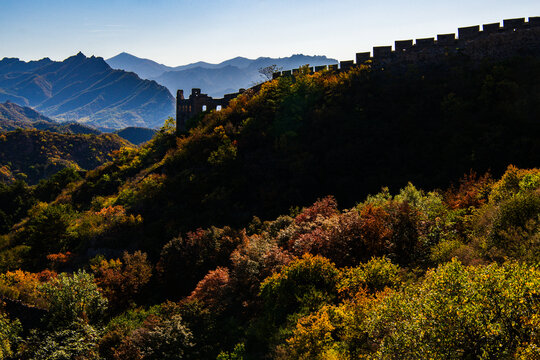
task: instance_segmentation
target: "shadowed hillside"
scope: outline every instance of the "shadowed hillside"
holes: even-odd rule
[[[140,238],[151,243],[200,226],[244,225],[255,215],[264,219],[277,216],[294,206],[306,205],[327,194],[333,194],[343,206],[350,207],[359,199],[388,185],[391,190],[402,188],[410,181],[424,188],[445,188],[473,169],[481,173],[489,170],[499,176],[509,164],[530,168],[538,163],[540,151],[535,136],[540,130],[536,115],[538,111],[538,77],[540,73],[539,57],[518,57],[507,60],[472,64],[465,58],[449,58],[437,65],[412,66],[406,71],[376,70],[366,66],[343,73],[324,72],[280,78],[264,84],[258,93],[246,92],[221,111],[202,114],[194,120],[188,135],[178,138],[162,133],[139,152],[124,152],[111,164],[95,171],[69,197],[77,209],[87,209],[94,197],[107,198],[106,203],[125,206],[126,210],[143,216],[148,238]]]

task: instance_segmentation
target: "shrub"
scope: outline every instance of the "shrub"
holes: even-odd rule
[[[356,267],[345,269],[342,273],[339,285],[339,291],[351,297],[365,289],[371,292],[376,292],[381,291],[388,287],[396,290],[401,285],[400,271],[399,267],[383,256],[382,258],[372,258],[371,260]]]
[[[16,349],[16,345],[19,340],[19,334],[22,329],[19,321],[11,321],[5,314],[0,311],[0,359],[10,359]]]
[[[516,263],[507,263],[503,265],[492,264],[488,266],[466,267],[455,260],[434,270],[430,270],[422,283],[391,295],[374,304],[368,315],[365,325],[378,349],[372,358],[389,358],[412,359],[425,358],[442,359],[465,358],[511,358],[519,347],[529,342],[532,336],[537,336],[536,319],[540,310],[538,295],[540,291],[540,272],[538,268]]]
[[[305,313],[316,310],[324,304],[331,303],[336,299],[339,272],[332,262],[324,257],[305,254],[302,258],[294,261],[280,271],[269,277],[261,284],[261,295],[266,307],[268,316],[278,323],[284,321],[287,316],[298,312]]]
[[[98,264],[92,265],[92,270],[95,275],[97,284],[102,290],[110,305],[116,309],[121,309],[133,301],[135,296],[140,293],[142,289],[149,281],[152,274],[152,267],[150,263],[147,259],[147,254],[137,250],[135,253],[131,254],[124,252],[122,259],[101,260]]]
[[[63,273],[52,279],[47,283],[43,284],[41,288],[48,305],[48,326],[53,328],[66,326],[81,319],[93,323],[100,322],[106,307],[107,302],[100,293],[92,275],[83,271],[79,271],[71,275]]]

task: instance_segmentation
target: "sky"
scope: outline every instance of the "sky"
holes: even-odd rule
[[[460,0],[444,1],[432,0],[386,1],[346,0],[249,0],[4,0],[0,0],[0,57],[16,57],[27,61],[48,57],[54,60],[62,60],[81,51],[88,56],[94,55],[106,58],[125,52],[171,66],[176,66],[198,61],[216,63],[238,56],[256,58],[261,56],[284,57],[294,54],[324,55],[341,60],[353,60],[356,52],[370,51],[373,46],[392,45],[395,40],[432,37],[438,34],[457,32],[458,27],[501,21],[506,18],[540,16],[540,0]]]

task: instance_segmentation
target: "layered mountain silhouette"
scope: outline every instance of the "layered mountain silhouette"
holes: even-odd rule
[[[174,99],[168,90],[154,81],[141,79],[136,73],[119,70],[114,70],[100,57],[87,57],[80,53],[61,62],[53,61],[47,58],[37,61],[24,62],[16,58],[5,58],[0,61],[0,102],[8,100],[23,106],[29,106],[49,117],[58,121],[75,121],[106,130],[123,128],[129,126],[138,126],[155,128],[161,126],[166,118],[174,114]]]
[[[261,57],[256,59],[249,59],[242,57],[238,57],[216,64],[200,62],[174,67],[167,66],[148,59],[143,59],[124,52],[106,61],[112,68],[135,72],[142,78],[154,80],[168,88],[174,95],[177,89],[183,89],[189,93],[191,88],[200,88],[211,96],[220,97],[227,93],[236,92],[240,88],[247,88],[266,80],[259,72],[259,69],[269,66],[274,65],[285,70],[296,68],[308,64],[312,66],[334,64],[338,61],[324,56],[309,56],[298,54],[290,57],[280,58]]]

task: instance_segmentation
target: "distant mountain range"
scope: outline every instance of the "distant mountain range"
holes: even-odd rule
[[[259,69],[269,66],[274,65],[283,70],[293,69],[308,64],[312,66],[334,64],[339,61],[323,56],[308,56],[299,54],[283,58],[277,58],[261,57],[253,60],[242,57],[238,57],[216,64],[200,62],[174,67],[167,66],[148,59],[143,59],[124,52],[105,61],[113,68],[135,72],[142,78],[154,80],[160,84],[166,86],[172,94],[176,94],[176,90],[181,89],[190,94],[191,88],[201,88],[203,92],[215,97],[220,97],[227,93],[236,92],[240,88],[247,88],[266,80],[259,72]]]
[[[0,102],[8,100],[23,106],[29,106],[49,117],[58,121],[75,121],[107,130],[124,128],[128,126],[138,126],[156,128],[161,126],[166,118],[174,114],[174,99],[168,90],[154,81],[141,79],[134,73],[121,70],[114,70],[100,57],[86,57],[81,52],[61,62],[53,61],[47,58],[37,61],[24,62],[16,58],[5,58],[0,61]]]

